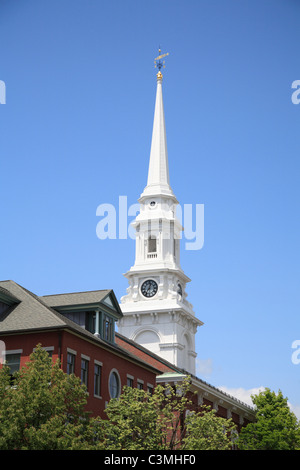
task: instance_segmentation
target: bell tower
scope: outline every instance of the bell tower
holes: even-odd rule
[[[162,91],[163,76],[161,72],[163,65],[161,59],[169,54],[159,55],[155,60],[158,71],[152,138],[147,184],[138,201],[140,205],[140,212],[133,223],[136,233],[135,263],[128,272],[124,274],[129,283],[126,295],[121,298],[121,309],[124,317],[118,321],[118,328],[119,332],[147,348],[156,354],[195,375],[195,336],[198,326],[203,324],[194,314],[192,305],[187,301],[186,285],[190,280],[181,269],[180,262],[180,239],[183,228],[176,216],[176,208],[178,202],[170,186],[165,121]]]

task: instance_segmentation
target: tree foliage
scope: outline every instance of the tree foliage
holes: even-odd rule
[[[106,409],[107,419],[91,417],[86,413],[87,393],[86,388],[74,374],[68,375],[63,372],[58,361],[54,364],[46,351],[39,344],[27,364],[11,378],[8,367],[4,365],[0,372],[0,449],[75,450],[171,450],[179,449],[192,450],[226,450],[232,447],[233,435],[236,441],[236,430],[233,421],[216,416],[216,411],[203,407],[200,412],[187,412],[191,404],[191,391],[188,377],[180,386],[157,386],[152,394],[134,388],[124,387],[123,392],[119,398],[110,400]],[[268,389],[258,395],[252,397],[256,410],[256,421],[243,428],[238,439],[239,449],[290,450],[300,448],[300,426],[294,414],[290,411],[287,401],[280,392],[276,394]]]
[[[238,447],[243,450],[294,450],[300,448],[300,426],[295,415],[291,411],[288,405],[288,400],[283,395],[281,391],[276,394],[268,388],[258,394],[251,397],[255,406],[256,418],[255,422],[249,424],[241,430],[238,443]]]
[[[106,412],[108,417],[106,441],[106,448],[112,449],[133,450],[168,450],[179,449],[184,432],[183,421],[183,415],[190,401],[187,397],[187,391],[189,387],[187,379],[180,387],[175,388],[168,385],[164,386],[158,385],[155,389],[152,395],[144,391],[128,387],[124,387],[123,392],[119,399],[114,399],[109,402]]]
[[[186,435],[183,441],[183,448],[190,450],[229,450],[233,448],[234,439],[237,435],[236,430],[236,426],[231,419],[223,419],[225,418],[215,416],[216,410],[209,407],[202,407],[201,412],[189,414],[186,419]]]
[[[86,390],[81,384],[79,379],[73,375],[67,375],[60,369],[58,361],[54,366],[47,352],[38,346],[32,354],[28,363],[11,378],[9,374],[9,368],[5,365],[0,371],[0,449],[16,449],[20,450],[41,449],[64,449],[66,445],[66,438],[70,433],[74,436],[81,431],[88,418],[84,410],[86,403]]]

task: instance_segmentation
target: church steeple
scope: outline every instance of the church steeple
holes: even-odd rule
[[[147,185],[141,197],[152,195],[151,196],[162,194],[169,195],[174,195],[170,186],[167,144],[165,120],[164,111],[162,89],[162,83],[163,77],[161,72],[159,71],[157,75],[157,85],[155,106],[153,126],[151,147]]]
[[[176,207],[178,203],[170,186],[165,121],[162,93],[162,75],[160,70],[164,64],[160,60],[168,54],[163,54],[156,58],[158,70],[156,96],[149,167],[147,184],[139,199],[140,211],[133,224],[136,230],[136,241],[135,260],[134,264],[124,276],[128,279],[129,285],[127,293],[121,300],[121,309],[123,313],[123,317],[118,323],[119,332],[187,371],[195,374],[195,335],[197,327],[203,323],[196,318],[191,304],[187,301],[186,285],[190,280],[180,267],[180,242],[182,227],[176,216]]]

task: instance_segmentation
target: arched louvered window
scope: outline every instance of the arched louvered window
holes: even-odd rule
[[[150,235],[148,239],[148,253],[156,253],[157,249],[157,241],[155,236],[154,235]]]

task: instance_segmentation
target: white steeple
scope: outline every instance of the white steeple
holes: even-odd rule
[[[157,86],[155,108],[153,126],[151,149],[147,185],[142,196],[166,194],[167,195],[173,195],[170,185],[169,178],[169,173],[168,158],[167,145],[165,121],[162,90],[162,81],[163,77],[160,71],[157,75]]]
[[[159,69],[157,76],[157,86],[152,138],[147,185],[139,199],[140,211],[133,224],[136,230],[136,246],[135,263],[128,272],[124,274],[129,283],[126,295],[122,297],[120,305],[124,316],[118,323],[119,332],[141,344],[169,361],[191,373],[195,373],[195,335],[197,327],[203,323],[196,318],[191,304],[187,301],[186,285],[190,280],[180,267],[180,242],[182,227],[176,216],[176,207],[178,202],[170,186],[164,111],[162,93],[162,75]]]

